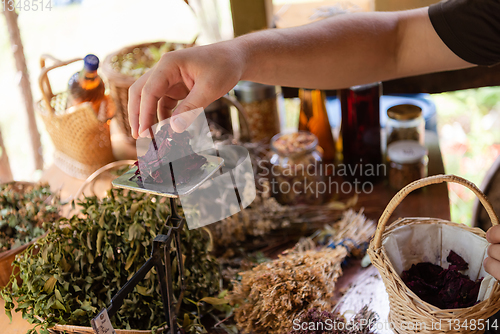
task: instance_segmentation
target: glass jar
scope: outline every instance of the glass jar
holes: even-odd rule
[[[312,204],[322,204],[326,188],[322,166],[322,157],[318,147],[318,140],[316,136],[309,132],[303,131],[285,134],[278,134],[271,139],[271,147],[274,153],[270,161],[271,163],[270,182],[271,192],[280,204],[287,205]]]
[[[409,140],[402,140],[390,144],[387,151],[388,165],[388,171],[389,185],[396,190],[400,190],[411,182],[418,180],[427,176],[427,163],[428,165],[427,149],[418,142]]]
[[[388,117],[386,125],[386,147],[388,147],[391,143],[402,140],[411,140],[419,142],[422,145],[424,145],[425,124],[421,108],[415,105],[407,104],[403,104],[399,105],[395,105],[387,110]]]
[[[280,132],[280,126],[277,103],[277,95],[275,86],[266,85],[247,81],[240,81],[234,88],[236,99],[241,103],[245,110],[251,134],[251,141],[255,142],[264,140],[268,142],[272,137]]]

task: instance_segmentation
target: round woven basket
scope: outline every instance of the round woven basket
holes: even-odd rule
[[[36,104],[37,110],[43,120],[55,147],[54,162],[59,168],[69,175],[84,180],[96,170],[114,160],[111,144],[109,124],[109,119],[113,113],[114,106],[111,99],[107,97],[102,103],[97,115],[93,109],[91,103],[83,103],[67,109],[67,92],[53,95],[47,72],[52,70],[75,62],[82,59],[75,59],[63,62],[47,55],[41,55],[41,66],[42,70],[39,79],[39,84],[44,98]],[[46,68],[45,63],[46,59],[51,59],[55,64]]]
[[[47,330],[51,333],[56,334],[95,334],[95,333],[92,327],[75,326],[65,325],[55,325],[55,326]],[[150,330],[129,330],[115,329],[116,334],[150,334],[153,332]],[[154,333],[161,333],[166,329],[160,328]]]
[[[448,309],[441,309],[426,302],[421,299],[407,287],[398,274],[390,260],[382,244],[385,239],[397,228],[408,225],[423,224],[444,224],[454,226],[484,238],[486,233],[480,229],[458,224],[445,220],[433,218],[400,218],[386,228],[389,219],[394,210],[409,193],[425,186],[445,182],[451,182],[461,184],[474,192],[487,211],[493,225],[498,225],[498,219],[486,197],[474,184],[462,178],[452,175],[436,175],[416,181],[408,185],[396,194],[385,209],[379,221],[375,235],[368,250],[369,255],[373,264],[378,270],[384,282],[389,298],[390,307],[389,322],[397,333],[470,333],[475,331],[465,327],[445,326],[442,330],[434,329],[438,323],[446,324],[450,322],[464,324],[476,323],[480,319],[486,319],[497,312],[500,306],[497,302],[500,297],[500,286],[498,282],[494,283],[490,297],[468,308]],[[404,323],[409,324],[418,324],[419,330],[410,330],[410,326],[399,326]]]
[[[112,65],[113,58],[117,56],[122,56],[132,52],[136,49],[141,50],[150,47],[160,47],[167,42],[163,41],[162,42],[146,43],[129,46],[123,48],[117,51],[112,53],[105,58],[102,65],[102,70],[107,79],[110,93],[116,107],[115,118],[120,128],[129,138],[132,142],[134,140],[131,134],[131,130],[128,118],[128,91],[131,85],[137,80],[135,77],[123,74],[114,69]],[[172,50],[180,48],[185,48],[192,47],[194,43],[190,44],[172,43]]]
[[[22,245],[16,248],[4,251],[0,253],[0,288],[5,286],[9,283],[13,269],[12,264],[15,259],[16,255],[17,255],[23,252],[31,245],[37,241],[41,237],[32,240],[28,243]],[[24,192],[26,187],[35,185],[36,183],[19,181],[9,182],[13,184],[18,192]],[[21,284],[21,280],[19,276],[17,278],[19,284]],[[16,273],[19,271],[16,267]]]

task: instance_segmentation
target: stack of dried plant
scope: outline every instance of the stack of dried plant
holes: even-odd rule
[[[241,273],[241,282],[235,282],[231,297],[232,303],[239,305],[235,310],[235,319],[239,328],[244,332],[286,333],[292,329],[292,320],[298,318],[310,308],[329,311],[333,308],[331,298],[335,289],[335,283],[342,274],[341,264],[350,253],[361,245],[368,242],[375,230],[374,222],[366,219],[362,212],[357,213],[349,209],[338,223],[331,226],[327,226],[313,237],[301,240],[292,250],[277,259],[257,266],[251,270]]]
[[[287,228],[304,229],[315,229],[331,222],[341,217],[342,212],[354,206],[357,202],[357,195],[343,202],[333,201],[324,205],[310,206],[312,205],[289,206],[281,205],[268,193],[263,192],[258,194],[250,206],[236,214],[222,220],[216,224],[208,226],[213,236],[215,248],[222,247],[226,248],[227,246],[245,242],[250,237],[267,236],[271,231],[280,230]],[[263,180],[261,184],[267,182]]]

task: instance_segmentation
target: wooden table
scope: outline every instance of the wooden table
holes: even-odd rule
[[[341,311],[354,310],[359,310],[363,305],[368,304],[376,311],[382,321],[386,321],[389,308],[384,286],[376,269],[372,266],[365,269],[360,267],[359,262],[355,262],[346,270],[338,283],[338,290],[346,289],[354,283],[354,289],[349,290],[341,305]],[[411,194],[396,210],[392,218],[415,216],[450,219],[448,189],[446,184],[440,184],[431,186],[418,193]],[[365,208],[373,208],[366,212],[368,218],[377,220],[394,194],[393,190],[389,189],[386,183],[382,182],[376,184],[372,193],[368,194],[360,194],[356,209]],[[57,189],[61,188],[63,198],[74,195],[84,181],[73,178],[60,171],[55,165],[46,170],[43,176],[43,180],[47,181],[52,187]],[[429,175],[444,174],[444,168],[437,135],[433,132],[426,132],[426,145],[429,151],[429,163],[428,167]],[[4,313],[0,311],[0,323],[3,334],[24,334],[30,326],[19,314],[14,314],[11,324]],[[110,184],[111,177],[107,177],[96,183],[96,193],[103,193]],[[3,310],[4,302],[0,299],[0,310]]]

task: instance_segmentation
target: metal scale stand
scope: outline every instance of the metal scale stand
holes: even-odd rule
[[[170,334],[177,334],[177,316],[186,286],[182,256],[180,233],[186,223],[185,219],[177,213],[176,199],[184,195],[188,195],[213,176],[224,165],[224,160],[220,157],[208,155],[202,155],[207,159],[207,163],[187,182],[177,186],[174,181],[172,185],[157,185],[147,184],[147,187],[134,176],[137,167],[133,168],[112,182],[113,186],[130,190],[168,197],[170,201],[171,213],[164,224],[169,228],[167,234],[158,234],[153,241],[151,256],[139,270],[122,288],[111,300],[111,304],[106,310],[110,319],[121,307],[125,298],[154,266],[157,272],[164,309],[164,315],[167,322]],[[170,250],[174,241],[181,285],[181,291],[177,299],[177,306],[174,302]],[[95,331],[100,333],[94,325],[94,321],[101,315],[102,311],[92,322]],[[171,162],[169,162],[170,171],[174,176]]]

